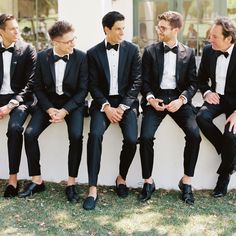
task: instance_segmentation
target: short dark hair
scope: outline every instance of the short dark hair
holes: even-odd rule
[[[168,11],[166,12],[165,12],[159,15],[158,18],[159,21],[162,20],[168,21],[172,29],[174,28],[178,28],[181,29],[183,25],[183,17],[180,13],[173,11]]]
[[[8,14],[1,14],[0,17],[0,29],[5,29],[5,27],[6,25],[5,26],[6,21],[15,19],[16,18],[12,15]]]
[[[107,27],[110,29],[112,28],[116,21],[123,21],[125,19],[124,15],[123,15],[120,13],[116,11],[110,11],[112,12],[108,12],[103,18],[102,20],[103,30],[106,26]]]
[[[51,40],[55,39],[56,37],[60,37],[69,32],[75,31],[74,30],[74,29],[71,23],[70,23],[66,21],[58,21],[56,22],[52,25],[48,31],[49,35]]]
[[[235,24],[231,21],[229,17],[221,16],[222,17],[217,17],[214,22],[215,25],[218,25],[222,27],[222,33],[224,37],[225,38],[231,36],[232,38],[231,43],[234,43],[236,40],[236,28]]]

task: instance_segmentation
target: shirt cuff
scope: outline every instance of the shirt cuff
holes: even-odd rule
[[[211,90],[207,90],[203,95],[203,98],[205,98],[205,97],[208,93],[213,92]]]
[[[100,111],[103,112],[104,112],[104,109],[106,105],[109,105],[109,102],[106,102],[102,104],[102,107]]]
[[[119,107],[124,111],[128,110],[130,107],[126,105],[122,104],[120,104]]]
[[[183,100],[183,104],[187,104],[188,100],[187,99],[184,95],[180,95],[179,98]]]

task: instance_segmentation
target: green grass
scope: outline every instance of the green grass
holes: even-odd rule
[[[91,211],[85,211],[82,207],[83,198],[86,198],[87,186],[79,185],[77,189],[82,197],[78,204],[72,204],[66,201],[64,193],[65,186],[64,183],[59,184],[55,183],[46,183],[47,189],[45,192],[38,194],[26,199],[5,199],[2,197],[6,182],[2,180],[0,183],[0,235],[106,235],[133,235],[137,236],[146,235],[230,235],[236,235],[236,190],[230,191],[224,198],[216,199],[211,197],[211,191],[194,191],[196,201],[194,206],[189,206],[183,203],[180,199],[180,191],[175,191],[157,190],[153,195],[152,199],[147,203],[141,203],[137,201],[137,196],[140,189],[131,189],[130,194],[127,199],[121,199],[117,197],[113,187],[109,187],[99,186],[99,199],[95,210]],[[21,181],[21,186],[23,185],[23,181]]]

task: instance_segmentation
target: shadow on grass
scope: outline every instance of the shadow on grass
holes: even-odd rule
[[[176,191],[157,190],[153,195],[151,200],[146,203],[141,203],[137,201],[137,196],[140,189],[131,189],[129,198],[121,199],[117,197],[113,187],[109,187],[99,186],[99,199],[95,210],[91,211],[86,211],[81,207],[87,191],[87,186],[80,184],[77,188],[81,196],[81,198],[78,204],[71,204],[67,202],[64,194],[65,188],[65,184],[46,183],[47,188],[45,192],[33,196],[26,199],[5,199],[1,196],[0,199],[0,235],[106,235],[192,235],[232,235],[236,233],[236,191],[231,191],[223,198],[219,199],[215,199],[210,196],[211,191],[195,191],[195,197],[196,201],[194,206],[189,206],[183,203],[180,199],[180,192]],[[5,181],[0,181],[0,190],[2,195],[5,187]]]

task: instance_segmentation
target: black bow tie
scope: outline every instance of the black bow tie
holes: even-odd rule
[[[119,44],[115,44],[113,45],[108,42],[107,43],[107,47],[106,45],[107,50],[109,50],[113,48],[113,49],[117,51],[119,46]]]
[[[171,48],[166,45],[164,47],[164,53],[169,53],[167,52],[171,51],[176,54],[177,54],[178,50],[178,47],[176,46],[172,48]]]
[[[14,47],[4,48],[5,47],[0,47],[0,52],[2,53],[6,51],[7,51],[11,53],[15,52],[14,51]]]
[[[68,59],[68,55],[64,55],[63,57],[57,56],[59,55],[54,55],[54,61],[56,62],[60,60],[63,60],[64,62],[68,62],[69,58]]]
[[[226,59],[229,55],[230,54],[226,51],[227,52],[217,51],[217,57],[221,55],[224,55]]]

